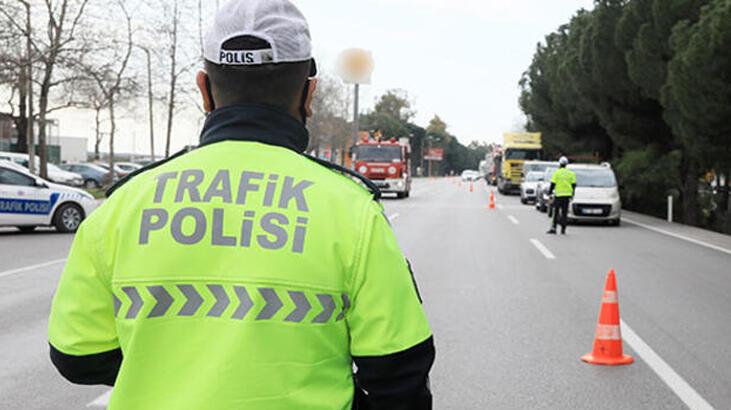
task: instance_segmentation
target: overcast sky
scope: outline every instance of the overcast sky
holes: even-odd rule
[[[365,110],[370,108],[377,96],[391,88],[405,89],[414,101],[417,114],[416,122],[425,126],[434,114],[440,115],[464,144],[473,141],[499,141],[503,132],[511,129],[523,121],[517,100],[519,95],[518,81],[530,63],[537,43],[547,34],[566,22],[577,9],[593,7],[591,0],[299,0],[294,0],[309,20],[317,58],[322,72],[333,74],[337,57],[342,49],[357,47],[372,50],[376,64],[372,85],[364,87],[361,100]],[[144,152],[146,132],[144,118],[123,120],[117,151],[126,152],[131,151],[133,134],[137,151]],[[61,114],[61,134],[93,137],[90,115],[77,113]],[[183,119],[177,123],[173,144],[176,148],[197,141],[199,120]]]

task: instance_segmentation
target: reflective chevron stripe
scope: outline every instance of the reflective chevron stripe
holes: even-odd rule
[[[127,319],[135,319],[137,316],[144,303],[137,290],[135,287],[125,287],[121,289],[128,297],[131,302],[130,306],[125,317]]]
[[[122,303],[118,297],[117,296],[113,294],[114,314],[115,317],[117,317],[122,304]]]
[[[327,323],[332,316],[336,308],[335,301],[331,295],[323,294],[318,294],[317,297],[324,310],[320,314],[312,320],[313,323]]]
[[[303,321],[308,312],[311,310],[311,305],[305,296],[304,292],[296,291],[289,291],[288,293],[297,308],[289,314],[285,320],[285,321],[298,323]]]
[[[223,286],[219,285],[206,285],[215,298],[216,299],[216,303],[210,310],[207,315],[210,317],[221,317],[223,313],[228,306],[230,302],[230,300]]]
[[[343,321],[351,303],[346,294],[336,295],[298,290],[286,290],[273,288],[224,284],[188,284],[153,285],[147,286],[125,286],[120,288],[113,294],[115,317],[128,320],[145,318],[154,319],[166,317],[170,318],[203,317],[252,321],[282,321],[290,323],[302,323],[325,324]],[[201,309],[205,304],[205,310]]]
[[[244,319],[253,306],[253,302],[250,297],[245,287],[241,286],[235,286],[234,289],[237,296],[239,300],[239,305],[232,317],[233,319],[242,320]]]
[[[170,294],[167,292],[163,286],[149,286],[147,289],[157,302],[151,312],[149,313],[148,318],[161,317],[165,315],[170,307],[174,301]]]
[[[278,296],[275,290],[270,288],[260,288],[259,291],[262,296],[265,300],[266,304],[264,308],[259,314],[256,319],[259,320],[269,320],[282,308],[283,304],[281,300]]]
[[[186,299],[186,304],[182,308],[178,314],[180,316],[193,316],[197,311],[203,303],[203,299],[200,295],[192,285],[178,285],[178,289],[182,292]]]

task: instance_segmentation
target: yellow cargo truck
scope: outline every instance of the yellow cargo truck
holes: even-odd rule
[[[543,155],[542,148],[542,133],[505,133],[500,164],[500,172],[497,179],[497,184],[499,192],[503,194],[514,192],[519,192],[522,179],[523,164],[527,161],[541,160]]]

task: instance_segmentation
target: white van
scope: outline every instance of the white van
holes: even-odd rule
[[[81,175],[63,170],[51,163],[47,163],[47,167],[48,179],[53,182],[69,186],[80,187],[84,185],[84,180]],[[29,157],[27,154],[6,152],[0,152],[0,161],[3,160],[10,161],[22,166],[27,169],[29,164]],[[35,170],[39,169],[40,163],[39,158],[35,156]]]
[[[615,226],[620,226],[622,206],[615,173],[609,164],[596,165],[580,164],[574,164],[567,167],[576,173],[577,185],[575,196],[569,208],[568,221],[591,221],[606,222]]]

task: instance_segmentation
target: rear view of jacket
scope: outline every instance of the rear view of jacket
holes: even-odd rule
[[[54,362],[73,382],[115,384],[109,409],[351,409],[354,392],[353,360],[364,373],[358,388],[367,391],[373,406],[419,395],[434,357],[431,334],[412,276],[379,203],[365,190],[350,180],[286,148],[249,141],[222,141],[199,149],[142,174],[122,187],[84,223],[75,241],[53,303],[48,333]],[[387,373],[397,385],[383,385]],[[402,402],[403,408],[425,408]]]

